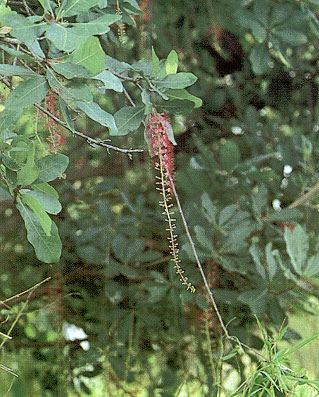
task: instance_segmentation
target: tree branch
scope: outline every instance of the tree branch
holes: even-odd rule
[[[105,141],[97,138],[93,138],[88,136],[81,132],[74,130],[68,126],[68,125],[39,104],[34,104],[34,106],[53,120],[58,124],[74,134],[80,137],[86,141],[89,145],[95,145],[103,147],[112,150],[118,151],[124,153],[144,152],[144,149],[125,149],[121,148],[105,143]]]

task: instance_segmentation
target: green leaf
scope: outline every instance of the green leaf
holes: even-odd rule
[[[232,141],[228,140],[221,146],[219,153],[221,163],[224,169],[228,171],[232,170],[237,165],[240,160],[240,151],[236,143]]]
[[[202,248],[206,249],[209,252],[213,251],[212,250],[212,242],[208,239],[206,235],[205,230],[202,226],[198,225],[197,224],[194,228],[194,230],[196,237]]]
[[[252,196],[251,194],[252,202],[252,207],[254,214],[257,219],[261,218],[266,208],[268,200],[268,194],[267,189],[264,184],[255,187],[252,191]]]
[[[274,212],[274,213],[267,216],[264,220],[264,221],[272,223],[273,222],[281,222],[298,221],[302,219],[303,217],[303,213],[299,210],[296,208],[284,208],[279,211]]]
[[[261,24],[256,21],[251,25],[251,30],[254,37],[258,43],[263,43],[265,40],[267,36],[267,34],[266,30]]]
[[[268,50],[265,44],[261,44],[259,45],[254,47],[251,52],[249,57],[254,73],[258,75],[266,73],[269,69],[269,64],[271,60],[270,59]]]
[[[270,241],[266,246],[265,250],[267,267],[268,269],[269,280],[270,280],[271,282],[275,275],[277,270],[277,266],[276,261],[273,254],[272,249],[272,244]]]
[[[61,253],[62,246],[61,241],[59,237],[57,228],[54,222],[51,223],[50,237],[46,235],[36,214],[24,204],[18,196],[17,210],[18,209],[21,215],[24,220],[27,232],[27,236],[28,240],[33,246],[38,259],[46,263],[51,263],[59,261]]]
[[[217,208],[215,206],[207,193],[204,193],[201,197],[202,210],[206,218],[211,224],[216,225]]]
[[[46,31],[46,36],[59,50],[64,51],[71,52],[90,37],[94,35],[101,35],[109,32],[110,28],[109,26],[120,19],[120,16],[116,14],[104,14],[96,19],[87,23],[79,23],[73,24],[74,26],[70,28],[69,24],[55,23],[49,25]]]
[[[255,290],[251,290],[247,291],[244,292],[239,295],[238,300],[243,303],[248,305],[257,316],[261,316],[263,314],[266,309],[266,307],[268,299],[268,294],[266,290],[256,289]]]
[[[194,106],[193,102],[186,100],[169,100],[157,105],[158,110],[162,112],[177,114],[189,114],[193,110]]]
[[[76,101],[86,102],[90,102],[93,100],[93,96],[88,86],[82,82],[76,81],[71,81],[64,87],[65,89],[60,94],[61,97],[67,102],[71,100]]]
[[[41,183],[35,184],[36,183],[32,184],[32,188],[36,190],[37,192],[41,192],[51,196],[54,198],[58,199],[59,197],[58,193],[52,186],[47,183]],[[46,210],[47,212],[55,214],[55,212],[51,212],[48,210]],[[39,198],[39,197],[37,198],[41,201]],[[44,206],[45,208],[45,205]]]
[[[75,130],[74,125],[71,118],[66,104],[63,100],[63,99],[59,97],[59,103],[61,112],[64,119],[66,123],[73,133],[74,133]]]
[[[38,74],[33,71],[25,68],[21,66],[18,66],[6,64],[0,64],[0,74],[6,76],[14,76],[27,77],[31,77],[38,76],[36,75]]]
[[[172,75],[172,74],[167,76],[163,79],[159,80],[154,79],[152,82],[159,88],[178,89],[182,89],[187,87],[193,84],[197,81],[197,77],[191,73],[188,73],[183,72]]]
[[[249,249],[249,253],[250,253],[253,259],[256,266],[257,272],[259,273],[263,280],[267,279],[266,278],[266,273],[264,268],[262,265],[260,257],[261,257],[260,251],[259,247],[255,244],[253,243]]]
[[[302,45],[308,42],[307,36],[303,33],[295,30],[289,29],[285,29],[279,30],[279,28],[277,29],[272,31],[273,34],[289,45],[294,46]]]
[[[70,28],[66,25],[59,23],[53,23],[47,26],[46,35],[47,39],[51,41],[58,49],[62,51],[71,52],[80,45],[83,41],[87,40],[89,36],[84,34],[79,35],[77,31],[74,31],[74,29]]]
[[[56,63],[51,63],[51,66],[55,72],[62,75],[68,79],[79,78],[88,78],[90,75],[88,70],[83,66],[77,65],[70,62],[58,62]]]
[[[19,119],[23,112],[23,108],[21,107],[20,107],[16,109],[7,109],[7,108],[2,111],[0,115],[0,130],[2,130],[6,129],[16,122]]]
[[[32,188],[35,188],[35,190],[21,189],[20,192],[25,197],[29,196],[35,199],[39,202],[46,212],[50,213],[51,214],[56,215],[61,211],[62,207],[57,197],[52,195],[51,192],[49,193],[40,190],[39,186],[41,186],[41,184],[38,185],[32,185]],[[56,194],[57,192],[50,185],[46,185],[53,189]],[[34,210],[31,206],[30,208]],[[28,204],[27,201],[26,204]]]
[[[11,55],[20,59],[26,60],[26,61],[30,62],[34,62],[34,57],[31,56],[21,51],[16,50],[5,45],[0,45],[0,48],[10,55]]]
[[[236,204],[232,204],[222,209],[219,216],[219,225],[222,227],[228,223],[238,211],[238,207]]]
[[[199,98],[191,94],[187,91],[184,89],[176,90],[170,89],[172,90],[168,90],[165,94],[171,99],[182,100],[187,100],[193,102],[195,106],[193,107],[197,108],[202,106],[202,100]]]
[[[269,26],[268,25],[270,10],[269,0],[255,0],[253,6],[253,8],[254,16],[259,23],[265,27]]]
[[[147,116],[150,112],[151,114],[152,106],[150,92],[148,90],[144,89],[143,90],[141,94],[141,97],[142,101],[145,105],[145,113]]]
[[[27,18],[20,14],[14,13],[3,16],[3,23],[7,26],[13,28],[10,32],[11,36],[16,38],[23,43],[27,43],[36,39],[43,33],[46,25],[45,23],[39,24],[33,24],[31,17]]]
[[[298,275],[302,275],[306,260],[309,247],[309,240],[307,235],[301,226],[298,224],[292,232],[287,227],[285,228],[284,237],[286,243],[287,251],[294,269]]]
[[[97,37],[90,37],[87,41],[82,44],[80,44],[77,48],[70,56],[65,59],[70,62],[84,67],[89,70],[89,72],[95,75],[101,72],[105,69],[105,54],[103,50]]]
[[[20,191],[22,201],[32,210],[37,217],[46,235],[46,236],[50,236],[51,230],[51,223],[52,223],[51,219],[47,214],[45,210],[41,204],[39,200],[31,195],[25,194],[21,193]]]
[[[316,255],[309,258],[307,262],[306,266],[304,270],[303,275],[308,278],[317,277],[318,277],[319,273],[319,254],[316,254]]]
[[[19,86],[12,91],[7,98],[4,104],[7,109],[17,109],[26,107],[42,101],[46,95],[49,89],[49,86],[45,78],[38,76],[39,77],[31,78],[24,82],[20,83]]]
[[[101,35],[107,33],[110,29],[110,25],[111,25],[118,21],[122,17],[118,14],[109,14],[107,13],[97,18],[86,23],[74,23],[72,29],[79,35],[85,35],[88,37],[94,35]]]
[[[144,117],[145,106],[139,106],[137,107],[125,107],[116,112],[114,116],[115,121],[118,128],[116,135],[125,135],[131,131],[136,130],[140,125]]]
[[[154,49],[152,46],[152,69],[151,76],[157,76],[159,73],[160,72],[159,59],[156,54]]]
[[[47,13],[51,14],[53,17],[54,15],[54,13],[51,5],[50,0],[39,0],[39,2],[44,10],[46,14]]]
[[[58,10],[58,14],[59,16],[68,17],[84,13],[87,13],[90,9],[91,8],[97,5],[100,1],[101,0],[64,0],[61,6]]]
[[[38,161],[39,175],[36,183],[43,182],[47,182],[52,181],[57,178],[62,176],[63,172],[65,171],[67,167],[69,162],[69,158],[65,155],[61,154],[53,154],[43,157]]]
[[[26,165],[17,172],[17,181],[18,185],[24,186],[32,184],[38,177],[39,173],[39,170],[35,164],[31,165]]]
[[[102,125],[108,127],[110,130],[110,134],[113,135],[118,135],[118,128],[115,121],[114,117],[110,114],[102,109],[96,102],[88,102],[90,103],[83,102],[77,101],[79,102],[76,102],[77,107],[87,114],[88,117]]]
[[[111,89],[117,92],[123,92],[123,86],[121,80],[111,72],[107,70],[103,70],[102,72],[90,78],[94,79],[99,80],[103,83],[103,86],[100,87],[106,89]]]
[[[167,75],[174,74],[176,74],[178,69],[178,56],[175,50],[172,50],[169,54],[165,63],[165,70]]]

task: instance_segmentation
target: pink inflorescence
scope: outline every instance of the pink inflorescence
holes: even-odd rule
[[[51,118],[46,117],[46,123],[45,123],[50,132],[50,136],[47,138],[50,143],[50,152],[56,153],[65,143],[65,135],[63,134],[61,126],[57,122]],[[55,116],[61,119],[61,114],[58,109],[57,100],[56,94],[50,89],[46,97],[45,102],[47,110]]]
[[[159,114],[161,113],[153,112],[149,117],[147,121],[146,130],[149,139],[150,151],[152,156],[157,156],[161,157],[162,166],[165,171],[167,176],[169,189],[173,194],[173,190],[171,185],[171,181],[174,177],[174,157],[173,146],[169,138],[168,134],[171,128],[168,117],[165,113]]]

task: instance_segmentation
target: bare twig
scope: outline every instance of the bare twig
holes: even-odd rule
[[[289,205],[289,208],[294,208],[298,206],[306,204],[309,201],[317,194],[319,194],[319,182],[317,182],[311,189],[311,190],[306,193]]]
[[[68,124],[57,117],[49,111],[39,104],[34,104],[34,106],[53,120],[58,124],[74,134],[80,137],[86,141],[89,145],[95,145],[103,147],[108,149],[109,150],[119,151],[120,152],[130,154],[128,153],[142,152],[145,150],[143,149],[125,149],[121,148],[108,144],[103,140],[98,139],[90,137],[83,133],[75,130],[68,126]],[[3,79],[4,84],[11,88],[10,83],[5,79]]]
[[[181,206],[178,194],[177,194],[174,182],[170,174],[169,177],[173,191],[177,204],[180,215],[182,219],[183,223],[187,236],[189,242],[194,256],[198,267],[200,271],[206,289],[209,295],[210,299],[222,328],[226,337],[229,338],[229,335],[218,308],[210,288],[207,279],[200,261],[192,238],[189,230],[188,225]]]
[[[0,305],[3,304],[5,304],[12,300],[14,300],[19,297],[20,297],[25,294],[32,292],[34,289],[38,288],[38,287],[46,282],[50,281],[52,277],[48,277],[39,283],[24,291],[9,298],[0,301]]]
[[[224,332],[226,339],[234,342],[240,346],[243,347],[252,352],[260,358],[265,361],[267,361],[264,356],[254,349],[242,342],[236,337],[229,335],[228,331],[225,325],[218,308],[211,290],[208,283],[207,279],[200,261],[196,250],[195,245],[190,233],[187,222],[182,209],[179,198],[178,194],[177,194],[173,178],[170,176],[168,176],[171,184],[178,208],[180,215],[182,219],[185,231],[198,267],[199,269],[211,302],[218,318],[220,324]]]
[[[98,139],[90,137],[83,133],[75,130],[71,128],[64,122],[54,115],[49,111],[40,105],[38,104],[33,105],[41,111],[41,112],[45,114],[52,119],[58,124],[65,128],[69,131],[85,140],[86,140],[87,143],[91,145],[95,145],[107,148],[107,149],[112,150],[118,151],[124,153],[144,152],[144,149],[125,149],[121,148],[108,144],[103,140]]]
[[[5,340],[4,338],[0,345],[0,351],[9,338],[12,331],[22,315],[23,315],[25,307],[26,307],[32,294],[34,290],[44,283],[50,280],[52,278],[50,277],[44,280],[43,280],[32,287],[26,291],[22,292],[24,293],[29,292],[26,300],[22,306],[13,322],[10,327],[6,335],[6,336]]]

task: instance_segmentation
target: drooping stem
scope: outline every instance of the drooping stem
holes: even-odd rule
[[[171,200],[170,190],[170,186],[168,184],[168,176],[167,172],[163,169],[163,161],[162,157],[161,150],[159,150],[159,162],[157,168],[159,170],[160,176],[157,176],[158,181],[156,182],[158,186],[157,188],[164,199],[159,203],[164,209],[163,213],[166,217],[166,221],[168,224],[168,228],[165,230],[168,231],[169,235],[168,239],[170,243],[170,251],[174,265],[177,273],[180,277],[182,284],[187,286],[187,289],[191,289],[191,292],[195,292],[195,289],[184,275],[184,271],[180,265],[180,260],[178,256],[178,252],[179,250],[177,240],[177,235],[173,233],[176,227],[175,222],[176,220],[171,217],[175,214],[172,209],[173,204],[168,202]]]
[[[224,323],[213,295],[209,286],[208,281],[205,274],[197,253],[194,242],[191,236],[186,219],[183,212],[180,202],[179,197],[176,191],[175,185],[173,179],[169,176],[170,183],[175,197],[179,212],[183,222],[184,228],[196,262],[201,274],[206,289],[217,316],[221,326],[224,332],[226,337],[229,338],[229,335],[226,327]]]

